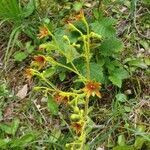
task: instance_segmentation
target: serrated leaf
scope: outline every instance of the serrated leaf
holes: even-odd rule
[[[123,42],[120,40],[114,37],[115,38],[111,38],[103,40],[100,47],[100,53],[105,56],[110,56],[114,53],[116,53],[120,52],[123,48]]]
[[[57,46],[63,51],[61,52],[65,52],[63,53],[67,52],[66,49],[68,49],[69,46],[72,46],[68,43],[75,43],[77,42],[79,37],[80,37],[80,34],[78,32],[74,31],[70,32],[70,30],[68,30],[68,26],[63,26],[65,27],[57,28],[54,34],[55,36],[56,42],[57,40]],[[65,35],[69,40],[69,41],[65,39],[64,38]]]
[[[122,84],[122,79],[119,77],[114,75],[110,75],[112,76],[109,76],[109,80],[115,85],[121,88]]]
[[[103,77],[103,69],[101,65],[100,63],[100,65],[96,63],[92,62],[94,63],[90,63],[90,74],[91,80],[93,80],[99,82],[103,82],[104,78]],[[82,68],[83,75],[86,76],[86,68],[84,65]]]
[[[48,109],[51,113],[53,115],[57,115],[59,110],[58,109],[58,105],[54,100],[52,96],[48,96],[48,102],[47,103]]]
[[[96,21],[93,23],[91,25],[92,30],[96,33],[100,35],[105,38],[114,36],[116,32],[113,26],[115,22],[114,19],[108,18],[103,18],[100,20]]]
[[[110,74],[109,79],[113,84],[121,88],[122,84],[122,80],[128,78],[129,76],[128,72],[124,69],[122,68],[117,68]]]
[[[67,59],[67,63],[74,62],[72,61],[80,57],[80,55],[73,46],[68,46],[68,47],[65,52],[65,55]]]
[[[14,55],[15,62],[16,61],[20,61],[20,62],[27,58],[28,55],[24,52],[16,52]]]
[[[67,63],[74,62],[72,61],[80,57],[80,55],[77,51],[75,47],[69,44],[68,41],[64,41],[64,39],[61,40],[63,41],[59,41],[59,45],[61,53],[66,57],[67,61]]]

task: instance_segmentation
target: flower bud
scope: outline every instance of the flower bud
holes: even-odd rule
[[[79,113],[79,109],[76,105],[76,107],[74,107],[74,113],[78,114]]]
[[[91,32],[90,35],[91,37],[101,39],[102,37],[102,36],[94,32]]]
[[[68,40],[68,39],[67,35],[64,35],[63,38],[64,40]]]
[[[76,114],[72,114],[70,118],[71,118],[72,121],[78,121],[80,118],[80,116]]]

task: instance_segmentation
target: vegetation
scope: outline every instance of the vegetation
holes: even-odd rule
[[[38,149],[61,150],[150,150],[149,120],[150,114],[150,102],[149,72],[150,61],[149,56],[150,40],[149,42],[150,33],[149,29],[150,25],[150,5],[149,0],[138,1],[134,0],[97,0],[93,1],[89,0],[74,1],[70,0],[0,0],[0,71],[0,149]]]

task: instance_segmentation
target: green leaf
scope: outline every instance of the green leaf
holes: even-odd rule
[[[147,69],[148,67],[143,61],[141,58],[136,58],[138,59],[134,59],[128,62],[129,66],[133,66],[138,67],[143,69]]]
[[[124,94],[120,93],[115,96],[117,100],[117,101],[121,102],[125,102],[127,100],[127,96]]]
[[[83,3],[82,2],[78,2],[76,1],[73,6],[73,9],[76,11],[80,11],[83,5]]]
[[[145,132],[146,128],[146,126],[144,125],[141,125],[137,126],[137,131],[140,132]]]
[[[91,76],[91,79],[96,81],[99,82],[103,82],[103,78],[104,80],[103,75],[103,69],[100,65],[95,63],[91,63],[90,66],[90,70],[91,74],[90,72]]]
[[[136,137],[135,141],[134,146],[137,150],[140,150],[142,147],[145,141],[146,140],[142,137],[138,137],[140,136]]]
[[[48,102],[47,103],[48,109],[51,113],[53,115],[57,115],[59,110],[58,107],[57,103],[55,102],[52,96],[48,96]]]
[[[64,81],[66,77],[66,73],[65,72],[61,72],[60,74],[59,72],[59,77],[60,81]]]
[[[13,136],[16,132],[19,126],[20,122],[20,120],[16,118],[17,119],[14,119],[11,125],[12,131]]]
[[[124,146],[125,144],[125,137],[122,133],[122,135],[119,135],[118,138],[118,143],[120,146]]]
[[[120,52],[123,48],[123,42],[120,40],[114,37],[112,38],[106,39],[102,41],[100,48],[100,53],[105,56],[110,56],[114,53],[116,53]]]
[[[145,59],[144,57],[144,61],[147,66],[150,66],[150,58],[146,57]]]
[[[35,5],[34,0],[30,0],[27,5],[23,8],[23,15],[25,18],[31,15],[35,9]]]
[[[50,42],[48,42],[40,45],[40,48],[45,49],[48,51],[57,50],[58,48],[54,42],[52,41]]]
[[[52,77],[55,73],[56,72],[56,68],[54,67],[50,67],[48,68],[42,72],[42,75],[46,78]]]
[[[10,147],[23,147],[30,143],[31,142],[35,139],[36,139],[37,135],[38,134],[32,133],[28,133],[30,134],[26,134],[19,139],[16,139],[12,140],[10,145],[12,146]]]
[[[132,109],[130,107],[126,106],[124,106],[124,110],[129,113],[129,111],[130,113]]]
[[[99,82],[103,82],[104,80],[103,73],[103,69],[101,65],[102,64],[98,64],[93,62],[91,63],[90,64],[90,74],[91,80],[93,80]],[[86,70],[87,70],[85,65],[84,67],[83,65],[82,70],[83,76],[86,76]]]
[[[109,80],[115,85],[121,88],[122,84],[122,80],[119,76],[115,76],[114,74],[110,76],[109,75]]]
[[[144,4],[148,6],[150,6],[150,1],[148,0],[143,0]]]
[[[0,148],[2,149],[6,149],[7,144],[9,141],[9,139],[0,139]]]
[[[86,130],[86,132],[87,134],[91,132],[93,128],[92,128],[95,124],[93,120],[89,117],[87,119],[88,126]]]
[[[56,143],[61,135],[61,130],[59,128],[55,128],[55,130],[54,128],[49,138],[49,141],[53,143]]]
[[[15,52],[14,57],[15,61],[19,61],[20,62],[27,58],[28,55],[24,52]]]
[[[122,68],[118,68],[114,69],[114,71],[110,73],[109,80],[115,85],[121,88],[122,84],[122,80],[128,78],[129,76],[128,72],[124,69]]]
[[[115,30],[113,26],[115,22],[114,19],[108,18],[103,18],[100,20],[96,21],[93,23],[91,25],[92,30],[96,33],[100,35],[105,38],[106,38],[110,37],[115,36],[116,31]]]
[[[80,55],[73,46],[69,45],[70,46],[66,46],[65,53],[64,53],[67,59],[67,63],[74,62],[72,61],[80,57]]]
[[[114,150],[135,150],[133,146],[123,145],[125,146],[117,146],[112,149]]]
[[[67,40],[60,37],[59,38],[58,40],[57,38],[58,42],[59,52],[63,54],[66,58],[67,59],[67,63],[74,62],[72,61],[80,57],[80,55],[77,51],[75,47],[70,44],[68,40],[67,42]]]
[[[31,42],[27,42],[25,46],[26,48],[27,53],[30,54],[34,51],[34,46],[31,45]]]
[[[18,23],[19,20],[20,22],[23,18],[22,17],[22,11],[20,6],[17,0],[0,0],[0,18],[3,19],[7,19],[12,20],[16,23]]]
[[[5,124],[0,124],[0,129],[6,133],[8,134],[12,134],[11,127]]]
[[[20,119],[14,119],[11,123],[7,124],[0,124],[0,129],[6,133],[8,134],[15,135],[16,132],[19,126],[20,121],[18,120]]]

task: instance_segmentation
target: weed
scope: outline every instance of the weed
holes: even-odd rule
[[[108,18],[101,18],[101,20],[97,20],[89,24],[84,16],[83,11],[82,11],[76,17],[75,15],[76,23],[73,24],[69,22],[64,28],[57,29],[53,34],[46,26],[49,35],[52,39],[51,41],[40,45],[40,49],[44,49],[47,51],[42,55],[35,56],[34,62],[32,63],[34,68],[27,71],[28,75],[36,76],[43,81],[48,85],[48,87],[44,86],[40,87],[40,86],[34,88],[37,90],[42,90],[48,98],[48,108],[52,115],[57,115],[59,110],[57,102],[62,103],[67,103],[72,110],[69,118],[70,120],[70,131],[72,134],[72,142],[66,144],[66,149],[81,149],[79,150],[88,149],[89,146],[86,143],[86,137],[90,129],[87,124],[90,124],[91,120],[88,114],[90,110],[89,103],[91,101],[91,97],[97,96],[100,100],[101,96],[100,89],[101,91],[101,83],[104,84],[110,81],[115,85],[121,88],[122,80],[128,77],[128,72],[124,69],[122,64],[117,60],[118,53],[122,50],[123,46],[121,41],[115,37],[115,30],[113,26],[114,21]],[[74,85],[67,89],[67,91],[63,91],[56,86],[47,78],[54,76],[54,75],[60,67],[66,70],[65,75],[69,71],[69,74],[73,73],[75,78],[74,83],[79,83],[78,88]],[[56,103],[56,93],[59,97]],[[41,38],[45,37],[45,32],[44,35],[40,35]],[[65,80],[65,76],[63,80],[60,78],[61,81]],[[107,51],[111,49],[111,53]],[[58,55],[58,58],[53,56]]]

